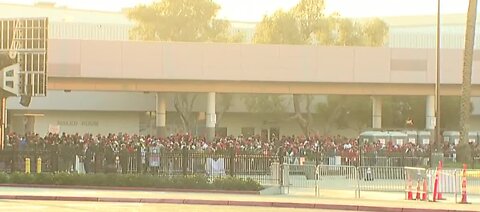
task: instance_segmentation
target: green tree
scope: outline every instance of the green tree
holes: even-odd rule
[[[421,96],[391,96],[389,97],[383,97],[383,105],[384,105],[382,125],[387,128],[406,128],[425,129],[425,121],[426,114],[425,107],[426,101],[425,97]],[[405,122],[409,119],[413,119],[413,126],[408,126]]]
[[[255,35],[254,33],[253,42],[255,43],[266,44],[264,43],[273,44],[300,44],[305,43],[305,40],[301,38],[300,30],[298,26],[297,21],[291,12],[285,12],[280,10],[276,12],[271,16],[265,16],[261,22],[257,25]]]
[[[240,42],[244,39],[242,34],[231,34],[230,25],[228,21],[216,19],[220,6],[211,0],[160,0],[147,5],[139,5],[128,11],[128,19],[135,21],[135,26],[130,32],[131,39],[139,40],[162,41],[204,42]],[[197,98],[197,94],[177,94],[173,96],[175,108],[180,117],[185,131],[189,132],[193,132],[197,125],[197,120],[192,108]]]
[[[128,18],[135,21],[136,25],[130,32],[131,39],[146,40],[171,41],[200,42],[210,41],[215,42],[240,42],[243,36],[230,34],[230,24],[228,21],[215,19],[220,6],[211,0],[160,0],[148,5],[139,5],[128,11]]]
[[[470,0],[469,3],[467,15],[466,29],[465,46],[464,56],[463,77],[462,87],[461,106],[460,126],[462,129],[460,133],[460,143],[457,156],[460,162],[472,162],[471,154],[471,150],[468,144],[469,118],[470,114],[471,80],[472,70],[473,56],[475,39],[475,31],[477,11],[477,0]]]
[[[217,110],[217,114],[216,127],[219,127],[220,124],[223,119],[224,114],[229,110],[233,103],[233,99],[234,95],[232,94],[227,93],[223,93],[221,94],[217,94],[217,97],[216,102],[218,105]]]
[[[294,17],[299,25],[300,32],[302,35],[302,40],[306,41],[311,39],[312,33],[318,32],[322,32],[330,34],[333,31],[331,25],[329,25],[329,19],[325,16],[324,12],[325,8],[325,4],[324,0],[302,0],[290,11]]]
[[[295,119],[299,125],[304,135],[309,136],[312,130],[311,128],[313,124],[313,116],[311,108],[313,97],[314,96],[308,95],[294,94],[293,97],[293,104],[295,115],[290,119]],[[305,105],[302,108],[301,105]]]
[[[379,46],[383,45],[388,31],[387,25],[379,19],[374,19],[363,24],[346,18],[342,18],[339,14],[335,14],[328,16],[324,15],[325,4],[324,0],[302,0],[294,8],[286,12],[280,10],[269,16],[265,16],[257,26],[254,37],[254,43],[285,44],[298,44],[315,43],[323,45],[360,46],[368,45]],[[292,118],[296,119],[304,134],[308,136],[311,131],[312,119],[309,114],[311,101],[307,101],[312,97],[303,98],[300,94],[293,94],[292,97],[295,114]],[[340,111],[340,105],[334,106],[332,104],[320,110],[329,110],[326,114],[333,115]],[[301,104],[301,100],[307,103]],[[301,112],[306,110],[306,114]],[[305,108],[299,106],[304,105]],[[326,123],[334,123],[330,121]]]
[[[261,94],[250,94],[243,97],[244,102],[249,112],[258,113],[277,113],[284,112],[286,109],[286,100],[283,96],[279,95]]]
[[[334,95],[329,95],[326,102],[321,103],[317,104],[317,118],[323,123],[324,133],[328,134],[332,128],[350,128],[355,129],[359,132],[367,127],[371,121],[371,116],[372,112],[371,101],[369,97],[365,96],[356,96]]]
[[[460,120],[460,116],[457,114],[461,114],[461,97],[459,96],[442,96],[440,99],[440,108],[441,112],[440,112],[442,120],[441,123],[441,129],[450,130],[461,130]],[[473,103],[469,101],[469,113],[470,115],[473,111]]]
[[[382,20],[378,18],[374,18],[374,19],[369,20],[363,24],[363,28],[364,44],[366,46],[383,46],[388,40],[388,25]]]
[[[195,130],[197,126],[197,122],[198,120],[195,112],[193,112],[193,107],[198,97],[198,94],[194,93],[178,93],[174,95],[174,107],[176,110],[180,118],[181,122],[182,123],[184,132],[192,133],[196,131]]]
[[[370,97],[366,96],[349,96],[346,100],[346,109],[345,116],[344,120],[349,128],[356,129],[359,134],[363,130],[369,126],[372,120],[372,105]]]

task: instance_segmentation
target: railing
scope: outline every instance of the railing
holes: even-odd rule
[[[403,191],[405,182],[405,167],[367,167],[363,166],[358,168],[359,184],[359,189],[362,191]]]
[[[413,184],[414,189],[425,180],[428,184],[428,191],[432,192],[436,173],[436,169],[428,169],[417,167],[372,166],[393,159],[389,158],[376,157],[371,166],[334,165],[340,163],[338,158],[327,157],[320,160],[309,160],[305,158],[284,157],[281,166],[277,157],[255,154],[205,153],[184,151],[172,153],[168,152],[136,152],[125,154],[117,154],[113,162],[100,154],[92,156],[90,161],[85,160],[86,157],[66,154],[59,154],[55,151],[2,151],[0,155],[0,169],[6,172],[25,171],[25,158],[29,158],[32,164],[30,172],[35,173],[37,159],[42,158],[42,172],[70,171],[77,172],[106,172],[129,173],[144,173],[167,176],[190,175],[202,175],[207,177],[211,180],[227,176],[232,176],[245,179],[250,178],[264,185],[284,187],[291,194],[303,194],[314,193],[318,196],[327,195],[333,192],[344,192],[345,196],[354,195],[359,198],[361,192],[395,192],[400,193],[406,191],[409,184]],[[438,191],[447,194],[458,194],[461,190],[462,169],[446,169],[439,173],[439,184]],[[467,170],[466,174],[467,182],[467,193],[480,196],[480,170]],[[323,164],[323,161],[333,161],[333,165]],[[411,161],[422,161],[411,157]]]
[[[434,183],[436,178],[437,170],[417,167],[392,167],[360,166],[360,167],[336,165],[288,164],[283,164],[283,185],[287,194],[324,196],[334,193],[338,196],[353,197],[352,191],[355,191],[355,197],[359,197],[366,192],[374,192],[367,195],[375,195],[375,192],[389,192],[391,196],[396,193],[397,197],[402,198],[403,193],[407,199],[407,193],[426,193],[428,198],[431,200],[434,189]],[[462,190],[461,186],[463,170],[455,169],[446,169],[438,172],[438,183],[437,192],[456,196],[460,194]],[[466,174],[467,184],[466,188],[469,195],[480,195],[480,170],[467,170]]]
[[[257,154],[252,154],[212,153],[204,153],[184,151],[172,153],[168,152],[133,152],[126,154],[116,153],[113,159],[106,159],[105,153],[99,153],[94,155],[87,160],[84,156],[73,153],[69,154],[58,154],[57,151],[38,151],[28,150],[26,151],[4,151],[0,152],[0,169],[6,172],[14,172],[16,171],[25,172],[25,159],[29,158],[32,163],[36,163],[37,158],[42,158],[42,172],[63,172],[96,173],[146,173],[166,176],[185,175],[204,175],[212,180],[219,177],[232,176],[240,178],[251,178],[265,185],[278,185],[279,182],[278,173],[272,173],[272,163],[278,162],[277,156],[269,156]],[[35,172],[36,165],[31,165],[31,173]],[[271,176],[276,174],[276,178]],[[77,156],[80,160],[76,160]]]
[[[321,156],[323,157],[295,157],[285,156],[284,159],[284,163],[288,164],[297,165],[307,164],[324,165],[333,165],[356,166],[368,166],[399,167],[409,166],[412,167],[424,167],[428,165],[429,157],[420,157],[406,156],[402,157],[398,156],[362,156],[361,160],[356,157],[328,156],[330,157]]]

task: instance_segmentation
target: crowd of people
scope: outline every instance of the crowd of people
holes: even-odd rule
[[[164,154],[169,153],[181,153],[186,150],[190,152],[213,154],[252,154],[268,156],[291,157],[301,157],[309,159],[322,158],[338,156],[347,161],[356,161],[361,153],[365,157],[389,156],[394,157],[426,157],[429,152],[429,146],[406,142],[400,146],[390,141],[371,143],[367,143],[360,148],[357,138],[349,138],[342,136],[323,136],[317,135],[308,137],[302,136],[280,136],[271,135],[270,140],[259,135],[251,136],[235,136],[219,137],[209,140],[201,136],[193,136],[189,134],[173,134],[167,137],[159,137],[148,135],[111,134],[105,135],[81,134],[56,134],[50,133],[43,137],[38,134],[29,133],[23,136],[13,133],[8,135],[3,153],[14,152],[43,152],[50,155],[49,160],[53,170],[66,171],[75,163],[76,157],[80,158],[83,162],[87,173],[97,171],[99,166],[107,169],[115,163],[120,164],[124,171],[132,154],[141,159],[142,164],[148,164],[148,155],[152,153]],[[443,151],[447,157],[455,154],[455,145],[445,144]],[[471,145],[478,155],[480,147],[477,142]]]

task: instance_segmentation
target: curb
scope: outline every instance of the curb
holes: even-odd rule
[[[21,195],[0,195],[0,199],[7,200],[29,200],[52,201],[72,201],[95,202],[135,203],[149,203],[172,204],[206,205],[225,206],[237,206],[260,207],[288,208],[309,209],[345,210],[353,211],[390,212],[413,212],[417,211],[430,212],[474,212],[467,210],[431,209],[409,208],[400,208],[376,206],[350,205],[316,204],[318,203],[300,203],[278,202],[243,201],[215,200],[185,199],[165,199],[143,198],[124,198],[102,197],[86,197],[64,196],[43,196]]]
[[[50,185],[28,184],[0,184],[0,187],[10,187],[33,188],[45,188],[68,189],[86,189],[103,190],[126,191],[147,191],[170,192],[177,192],[200,193],[214,193],[225,194],[256,195],[260,195],[260,191],[247,191],[225,190],[213,190],[191,189],[184,189],[162,188],[158,188],[136,187],[118,187],[96,186],[79,186],[71,185],[73,186],[67,185]]]

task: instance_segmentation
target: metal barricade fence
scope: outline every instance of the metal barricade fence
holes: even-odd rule
[[[25,159],[29,158],[32,164],[36,164],[38,157],[42,159],[42,172],[50,172],[58,170],[58,165],[59,157],[57,154],[53,154],[49,151],[41,151],[29,150],[17,151],[7,150],[9,151],[3,150],[0,155],[0,170],[9,173],[17,171],[21,172],[25,172]],[[35,172],[36,166],[31,165],[31,172]]]
[[[251,178],[263,185],[278,185],[279,182],[278,173],[276,178],[272,176],[272,163],[279,160],[276,156],[256,155],[249,154],[243,155],[238,155],[226,153],[216,154],[197,152],[182,153],[176,152],[174,153],[164,153],[160,154],[160,159],[159,166],[155,167],[150,166],[153,164],[145,164],[148,166],[147,173],[170,176],[179,175],[204,175],[211,180],[221,177],[228,176],[233,176],[244,179]]]
[[[288,164],[284,164],[283,166],[288,168],[288,172],[284,177],[288,178],[289,179],[284,179],[285,182],[289,182],[288,186],[293,187],[304,188],[308,188],[315,187],[316,183],[315,181],[318,179],[318,174],[316,174],[317,167],[314,165],[304,165]]]
[[[377,156],[371,157],[367,156],[367,157],[363,156],[361,165],[364,166],[371,166],[392,167],[419,167],[427,165],[428,159],[429,158],[423,157],[412,157],[408,156],[404,157],[399,157]]]
[[[137,164],[138,164],[137,161],[137,157],[133,156],[135,155],[130,155],[128,158],[127,174],[128,173],[137,173],[137,167],[138,169]]]
[[[330,165],[359,166],[372,166],[391,167],[423,167],[428,165],[429,157],[409,156],[400,157],[398,156],[361,156],[361,164],[358,157],[350,157],[340,156],[335,156],[310,157],[298,156],[285,156],[283,161],[285,164],[298,165],[307,164],[326,165]]]
[[[466,172],[467,184],[466,189],[467,187],[467,194],[470,195],[480,195],[480,169],[475,169],[471,170],[467,170]],[[461,195],[462,187],[461,182],[463,171],[461,170],[457,170],[456,174],[459,183],[457,184],[458,186],[457,192]]]
[[[334,191],[339,192],[337,191],[343,192],[348,195],[349,192],[354,191],[354,195],[357,196],[358,189],[357,180],[357,169],[353,166],[340,166],[318,165],[318,166],[311,164],[298,165],[292,164],[283,164],[283,186],[287,188],[287,193],[292,194],[309,195],[313,190],[316,196],[328,196],[330,192]]]
[[[479,169],[480,167],[480,156],[476,156],[478,157],[474,157],[473,160],[472,165],[472,169]]]
[[[282,167],[283,171],[282,178],[282,186],[285,187],[288,194],[292,193],[297,194],[308,194],[313,191],[317,196],[318,192],[318,169],[316,165],[283,164]]]
[[[405,167],[372,167],[362,166],[358,168],[358,183],[360,191],[403,191],[405,187]]]
[[[458,170],[454,169],[443,169],[445,170],[441,170],[438,174],[439,178],[437,191],[443,193],[447,193],[454,194],[458,192],[460,183],[461,182],[457,175],[458,175]],[[433,191],[434,189],[434,184],[437,172],[437,170],[433,169],[428,169],[426,174],[428,181],[428,185],[429,191]]]
[[[276,156],[254,155],[235,155],[233,163],[229,157],[229,162],[226,167],[232,173],[229,173],[236,177],[245,179],[250,178],[255,180],[263,185],[279,185],[279,168],[274,166],[274,162],[278,165],[278,159]]]
[[[161,155],[160,164],[160,169],[159,174],[168,176],[181,174],[182,172],[182,155],[180,154],[173,154],[167,153],[169,154],[163,154]]]
[[[334,190],[338,192],[342,193],[343,196],[348,196],[353,191],[354,196],[358,197],[359,193],[358,192],[358,172],[356,167],[352,166],[337,166],[319,165],[317,169],[318,169],[318,182],[319,192],[321,196],[327,196]]]
[[[405,174],[404,185],[405,199],[409,199],[408,198],[407,196],[409,192],[414,193],[420,192],[419,188],[423,190],[423,185],[425,180],[427,180],[427,187],[429,186],[428,185],[432,184],[429,179],[427,174],[429,170],[425,169],[426,168],[410,167],[405,167]],[[431,189],[427,189],[429,190],[425,192],[428,194],[428,191],[432,190]]]

